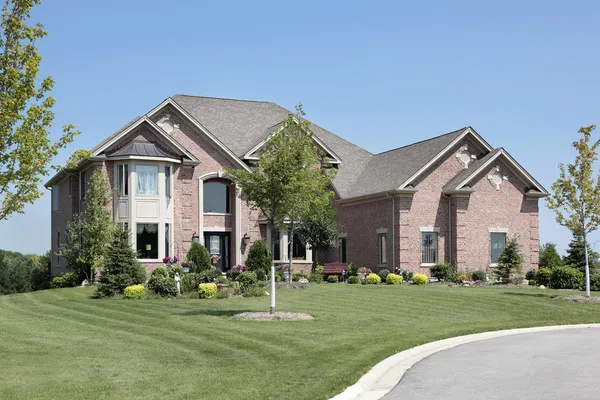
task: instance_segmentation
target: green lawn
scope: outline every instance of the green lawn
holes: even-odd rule
[[[249,310],[267,310],[269,298],[214,300],[91,300],[92,289],[60,289],[0,297],[0,399],[193,399],[208,398],[231,399],[325,399],[343,390],[379,361],[401,350],[438,339],[482,331],[543,325],[600,322],[600,304],[580,304],[551,300],[556,291],[535,289],[489,289],[437,287],[334,285],[318,285],[308,290],[278,290],[279,310],[306,312],[315,316],[315,320],[304,322],[251,322],[230,320],[232,313]]]

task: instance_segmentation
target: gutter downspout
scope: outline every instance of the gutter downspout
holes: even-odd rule
[[[394,196],[390,196],[389,192],[386,192],[386,196],[391,198],[392,200],[392,269],[391,273],[395,273],[396,269],[395,264],[395,250],[396,246],[395,237],[395,198]]]
[[[452,224],[451,203],[451,197],[446,195],[442,193],[443,197],[447,198],[448,200],[448,263],[452,265]]]

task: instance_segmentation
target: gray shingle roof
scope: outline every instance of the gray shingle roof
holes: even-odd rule
[[[466,128],[461,129],[436,137],[399,148],[374,155],[359,176],[349,192],[349,196],[352,197],[392,190],[396,189],[459,136],[463,133]]]
[[[272,102],[237,100],[183,95],[177,94],[172,99],[240,158],[267,137],[272,128],[282,122],[292,112]],[[347,197],[356,178],[372,157],[371,153],[322,128],[316,124],[312,124],[313,133],[327,146],[340,157],[342,163],[333,183],[341,197]]]

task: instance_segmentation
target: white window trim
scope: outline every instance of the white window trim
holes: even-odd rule
[[[488,228],[488,233],[503,233],[507,234],[509,230],[507,229],[509,228],[499,228],[501,227],[494,228],[490,228],[492,227]]]
[[[508,237],[508,228],[488,228],[490,244],[490,259],[491,257],[491,234],[494,233],[504,233],[505,235],[505,241]],[[492,263],[490,262],[488,266],[492,268],[498,267],[498,263]]]
[[[439,234],[440,233],[440,229],[439,227],[427,226],[425,227],[420,227],[420,232],[434,232]]]
[[[387,229],[385,229],[385,232],[379,232],[379,229],[378,232],[377,238],[378,240],[378,266],[387,266]],[[382,249],[381,242],[381,238],[384,237],[385,239],[385,249]],[[384,263],[382,259],[385,254],[385,261]]]
[[[211,216],[230,216],[233,214],[231,213],[224,213],[208,212],[204,212],[204,215]]]
[[[438,227],[429,226],[427,227],[420,227],[420,231],[421,233],[428,232],[436,233],[437,235],[436,249],[438,258],[438,262],[439,264],[439,240],[440,228]],[[420,266],[423,267],[431,267],[437,264],[437,263],[422,263],[421,261]],[[422,236],[421,234],[420,241],[420,251],[422,254]]]
[[[428,267],[426,268],[432,267],[436,265],[436,263],[421,263],[420,266],[423,267]]]

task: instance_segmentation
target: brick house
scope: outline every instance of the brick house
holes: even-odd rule
[[[274,103],[177,95],[167,99],[143,116],[136,118],[91,149],[92,156],[76,168],[59,172],[45,184],[52,189],[52,274],[67,272],[66,260],[56,255],[59,244],[64,242],[66,227],[73,214],[84,209],[87,180],[95,168],[104,168],[115,191],[111,206],[115,222],[126,223],[132,233],[132,246],[138,250],[142,262],[151,270],[167,255],[185,256],[193,240],[201,240],[211,253],[219,256],[218,268],[224,270],[244,261],[252,243],[259,238],[276,241],[275,257],[280,263],[288,260],[288,232],[270,232],[263,218],[236,195],[236,188],[223,172],[225,167],[251,169],[260,148],[271,131],[283,121],[290,112]],[[462,271],[493,267],[508,237],[518,236],[527,269],[537,267],[539,254],[538,199],[548,195],[547,191],[502,148],[493,148],[472,128],[468,127],[390,151],[373,154],[318,126],[312,124],[316,145],[327,155],[338,172],[332,183],[341,231],[340,248],[320,257],[319,261],[351,262],[377,269],[399,268],[428,273],[428,268],[436,263],[449,262]],[[313,253],[296,234],[292,241],[295,270],[309,271],[313,261]]]

